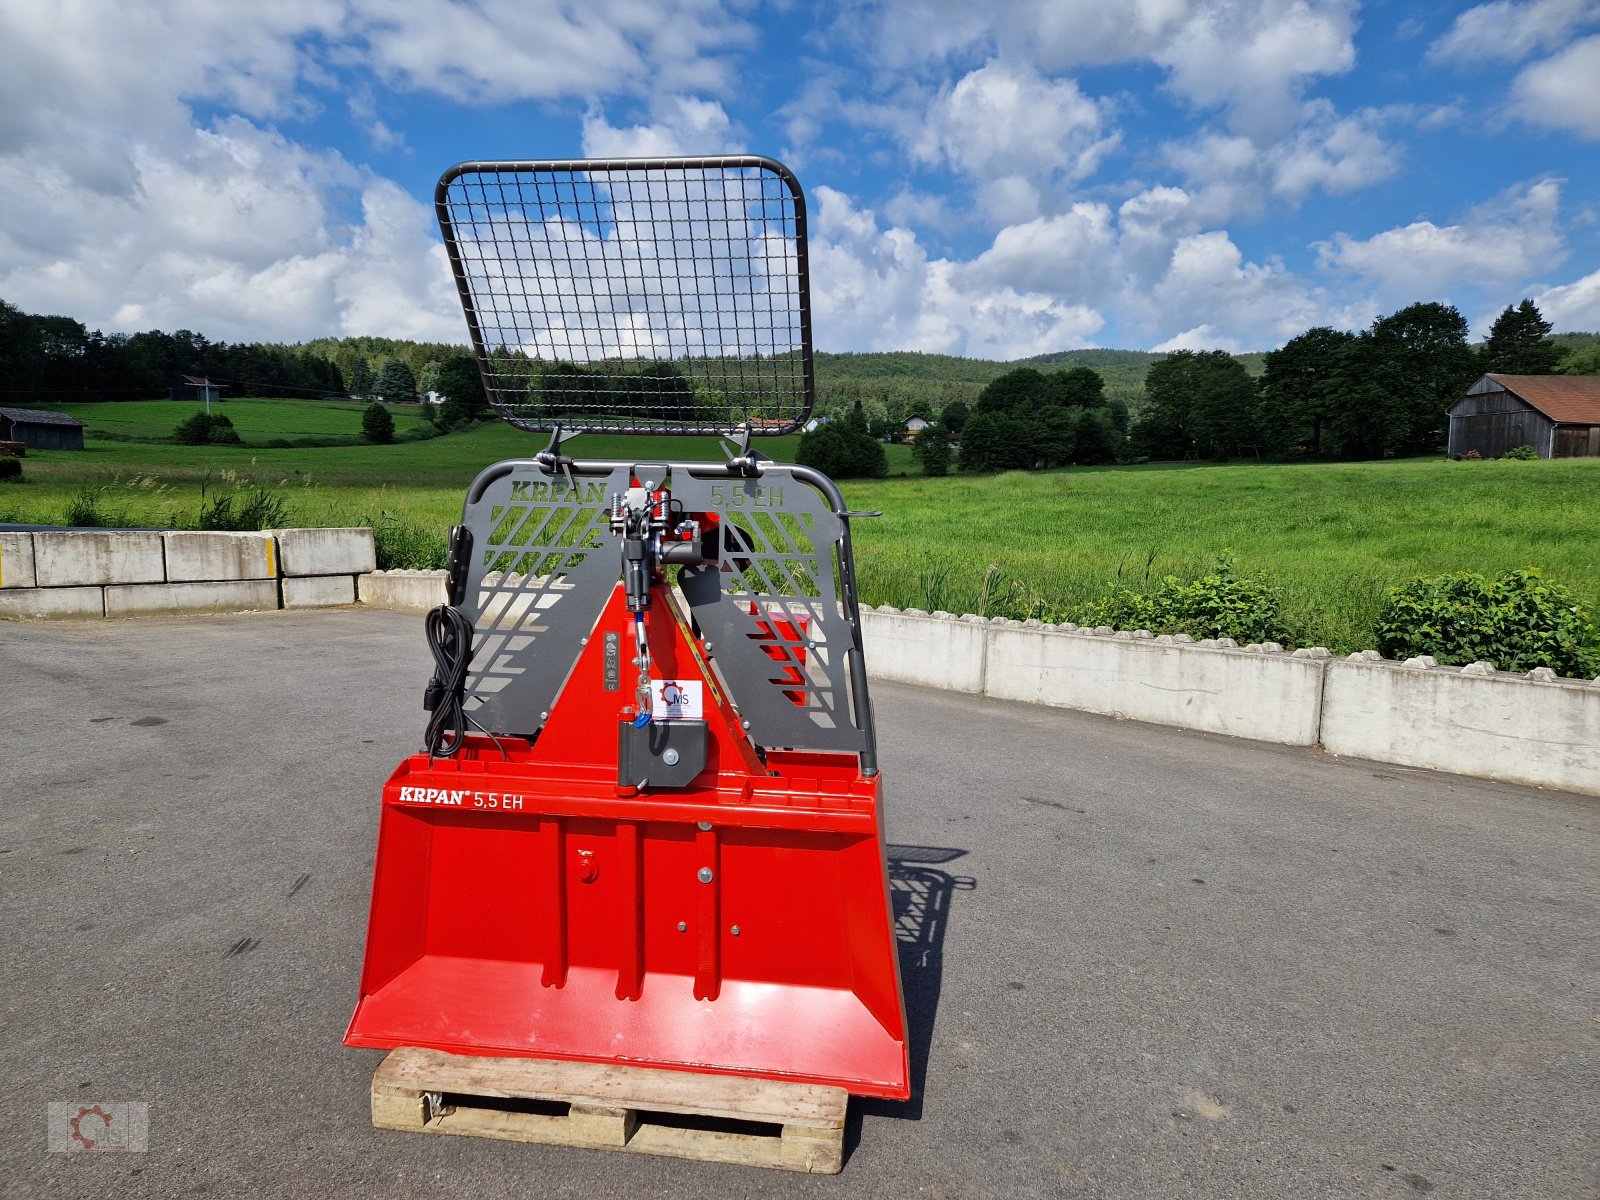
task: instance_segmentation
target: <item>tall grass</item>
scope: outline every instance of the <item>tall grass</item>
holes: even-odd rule
[[[853,521],[860,592],[864,603],[1085,623],[1095,606],[1125,587],[1146,592],[1168,575],[1193,579],[1231,550],[1240,575],[1264,573],[1281,597],[1280,613],[1296,644],[1322,644],[1337,652],[1368,648],[1386,588],[1420,575],[1465,569],[1492,573],[1531,565],[1570,587],[1590,610],[1600,609],[1600,460],[1459,463],[1416,460],[1389,463],[1111,468],[934,480],[921,477],[844,484],[851,509],[882,509],[884,517]],[[458,519],[467,482],[507,448],[487,428],[409,446],[290,452],[271,459],[230,450],[238,480],[265,480],[282,496],[285,524],[373,526],[383,566],[442,566],[448,529]],[[96,508],[136,524],[192,527],[197,520],[198,478],[153,468],[120,478],[101,474],[92,461],[61,452],[30,459],[30,482],[6,499],[15,520],[58,524],[69,501],[84,486],[97,487]],[[447,456],[427,469],[415,468],[416,455],[437,446]],[[579,449],[581,454],[629,456],[626,438],[621,445]],[[526,456],[530,440],[519,436],[508,443]],[[467,461],[465,446],[485,452],[481,462]],[[397,456],[383,472],[376,465],[385,452]],[[168,455],[188,448],[141,447]]]

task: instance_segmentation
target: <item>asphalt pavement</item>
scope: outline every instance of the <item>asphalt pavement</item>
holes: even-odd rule
[[[909,1104],[853,1101],[845,1168],[837,1178],[369,1128],[366,1088],[381,1055],[340,1045],[357,989],[381,782],[419,740],[428,659],[415,615],[349,610],[0,626],[0,1191],[9,1196],[560,1197],[1469,1197],[1600,1197],[1600,801],[1084,715],[889,685],[876,687],[917,1094]],[[48,1153],[48,1103],[147,1102],[147,1153]]]

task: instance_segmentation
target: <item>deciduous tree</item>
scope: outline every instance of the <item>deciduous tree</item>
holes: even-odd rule
[[[1356,334],[1321,325],[1300,335],[1265,356],[1265,371],[1259,383],[1260,421],[1264,443],[1276,454],[1305,448],[1312,454],[1322,453],[1326,425],[1337,416],[1350,383],[1345,374],[1351,359],[1343,353],[1356,339]]]

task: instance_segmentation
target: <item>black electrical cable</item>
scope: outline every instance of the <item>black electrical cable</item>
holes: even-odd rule
[[[425,746],[430,757],[452,757],[460,750],[466,739],[468,720],[463,710],[465,682],[472,654],[473,626],[459,609],[449,605],[441,605],[430,611],[425,620],[426,637],[435,662],[435,672],[425,692],[424,707],[430,714],[425,733]]]

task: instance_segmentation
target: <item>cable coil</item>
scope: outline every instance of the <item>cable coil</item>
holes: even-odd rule
[[[425,746],[430,757],[453,757],[466,741],[468,720],[463,709],[465,683],[472,654],[473,626],[459,609],[447,604],[431,609],[425,620],[426,638],[435,663],[435,671],[425,692],[424,707],[430,714],[425,733]]]

